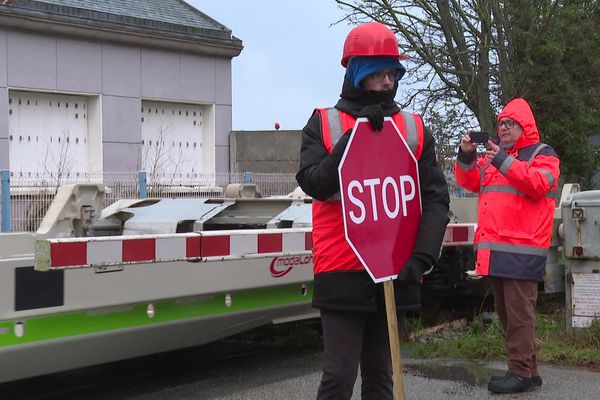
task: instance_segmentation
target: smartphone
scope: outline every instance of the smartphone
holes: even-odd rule
[[[487,143],[489,139],[489,135],[487,132],[483,131],[477,131],[475,132],[470,132],[469,134],[472,143],[478,143],[485,144]]]

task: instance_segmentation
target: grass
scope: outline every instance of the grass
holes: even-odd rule
[[[547,304],[541,298],[536,323],[536,339],[540,347],[539,360],[543,362],[567,366],[579,366],[600,371],[600,320],[596,320],[589,328],[568,332],[565,325],[564,302],[559,302]],[[456,330],[450,329],[443,334],[432,337],[416,335],[416,339],[404,343],[403,347],[410,349],[413,358],[442,358],[487,360],[504,359],[506,355],[504,347],[503,331],[498,320],[494,319],[490,322],[479,316],[473,319],[465,328]],[[413,321],[409,326],[409,330],[422,329],[422,323]]]
[[[402,348],[409,351],[411,358],[436,358],[486,360],[503,360],[506,356],[504,345],[503,331],[497,319],[476,316],[465,326],[458,328],[449,328],[434,334],[418,335],[428,328],[421,318],[414,317],[407,320]],[[590,328],[570,332],[566,331],[564,307],[564,294],[541,296],[538,303],[538,313],[536,323],[536,339],[540,347],[539,360],[543,362],[566,366],[580,366],[600,372],[600,319],[595,321]],[[268,325],[239,334],[225,340],[231,341],[261,344],[282,348],[315,351],[322,351],[322,340],[319,320],[311,320],[277,325]],[[416,337],[410,340],[406,338],[412,333]]]

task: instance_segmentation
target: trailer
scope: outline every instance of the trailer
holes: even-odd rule
[[[299,191],[286,196],[260,198],[249,184],[230,185],[220,199],[122,199],[104,209],[105,188],[97,183],[61,186],[37,233],[7,233],[0,236],[0,383],[8,381],[204,344],[261,326],[318,317],[318,312],[310,306],[313,291],[311,217],[311,199]],[[474,275],[473,239],[476,226],[476,198],[451,199],[452,216],[443,241],[440,259],[424,279],[424,298],[442,299],[462,293],[481,293],[481,280]]]
[[[37,233],[11,233],[0,236],[0,382],[7,381],[207,343],[262,325],[312,317],[317,314],[310,307],[312,288],[312,263],[310,253],[310,204],[295,198],[265,199],[163,199],[121,200],[104,210],[104,188],[100,185],[74,185],[60,188]],[[42,260],[36,271],[35,241],[40,248],[47,246],[52,264],[45,267]],[[194,228],[206,233],[194,234]]]

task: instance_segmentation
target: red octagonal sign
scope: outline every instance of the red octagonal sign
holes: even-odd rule
[[[375,282],[395,279],[410,257],[415,243],[421,216],[421,201],[417,161],[392,119],[387,117],[381,132],[375,132],[365,118],[358,119],[339,166],[340,189],[346,238],[349,244]]]

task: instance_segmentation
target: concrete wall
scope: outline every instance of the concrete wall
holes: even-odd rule
[[[297,173],[299,166],[299,160],[301,145],[301,130],[293,131],[232,131],[230,137],[230,145],[231,159],[230,168],[232,172],[257,172],[280,173]]]
[[[105,171],[136,171],[140,166],[141,142],[141,99],[208,105],[214,112],[214,171],[229,171],[229,134],[231,130],[231,59],[190,54],[108,43],[95,42],[45,34],[11,30],[0,30],[0,168],[8,168],[8,89],[66,93],[95,96],[100,98],[103,165]]]

